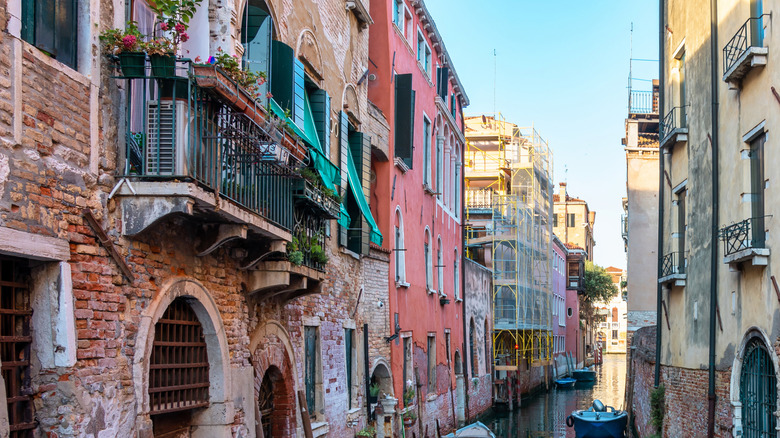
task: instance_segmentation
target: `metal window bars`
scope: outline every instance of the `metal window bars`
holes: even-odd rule
[[[730,70],[751,47],[763,47],[763,17],[770,14],[764,14],[760,16],[748,18],[724,47],[722,50],[723,54],[723,70],[724,74]]]
[[[772,361],[761,340],[755,337],[750,340],[745,348],[740,375],[740,401],[742,405],[742,420],[744,437],[769,437],[775,435],[777,422],[775,412],[777,401],[777,380]]]
[[[177,298],[171,303],[155,326],[155,332],[149,367],[149,384],[150,414],[154,415],[194,409],[209,406],[209,366],[207,348],[201,324],[187,300],[183,298]]]
[[[663,118],[661,125],[659,126],[660,138],[663,139],[674,132],[675,130],[687,128],[687,121],[686,106],[672,107]]]
[[[687,261],[686,256],[686,252],[671,252],[664,255],[661,259],[661,277],[666,277],[670,275],[681,274],[685,274],[686,272]]]
[[[32,437],[35,426],[30,370],[31,342],[31,320],[32,312],[29,285],[29,274],[21,259],[0,257],[0,361],[2,361],[2,375],[5,382],[10,438]]]
[[[724,241],[724,256],[728,256],[749,248],[765,248],[766,239],[765,224],[767,218],[771,218],[771,215],[750,218],[724,227],[720,229],[719,234],[720,239]]]

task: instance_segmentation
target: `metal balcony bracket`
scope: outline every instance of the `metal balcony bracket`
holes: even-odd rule
[[[273,240],[266,246],[258,247],[256,245],[246,258],[244,258],[240,265],[240,270],[249,270],[253,269],[261,262],[274,254],[280,254],[286,252],[286,241],[280,240]]]
[[[193,200],[183,197],[143,196],[133,196],[129,197],[122,197],[120,202],[122,214],[122,233],[126,236],[134,236],[142,232],[164,218],[171,215],[178,214],[192,215],[194,203]]]
[[[248,227],[246,225],[230,224],[220,224],[216,225],[208,225],[204,226],[205,232],[197,249],[197,256],[202,257],[211,253],[227,242],[237,239],[246,239]]]
[[[247,290],[249,294],[261,293],[261,299],[278,298],[287,301],[303,296],[321,292],[321,285],[324,278],[324,273],[304,266],[295,266],[287,261],[265,261],[257,264],[256,269],[247,272]]]

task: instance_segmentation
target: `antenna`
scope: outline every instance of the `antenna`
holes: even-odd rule
[[[497,58],[496,49],[494,48],[494,74],[493,95],[493,115],[494,121],[496,118],[496,94],[497,62]]]
[[[633,22],[631,22],[630,29],[630,47],[629,64],[628,87],[628,111],[630,114],[632,104],[631,100],[632,80],[632,73],[633,51]]]

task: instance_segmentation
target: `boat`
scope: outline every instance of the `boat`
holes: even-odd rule
[[[572,372],[572,377],[579,381],[585,382],[588,381],[595,381],[596,374],[595,370],[587,368],[583,368],[581,369],[577,369]]]
[[[628,417],[626,412],[610,406],[605,406],[600,400],[594,400],[592,407],[587,410],[582,410],[574,411],[566,420],[567,427],[573,427],[577,438],[624,438]]]
[[[484,424],[478,421],[469,425],[459,429],[452,433],[443,436],[443,438],[496,438],[496,435]]]
[[[555,382],[557,389],[569,389],[573,388],[577,380],[573,378],[569,378],[563,377],[565,378],[556,379]]]

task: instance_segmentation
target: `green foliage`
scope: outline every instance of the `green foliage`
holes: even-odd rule
[[[414,398],[415,396],[415,391],[413,387],[411,386],[410,385],[404,393],[403,397],[405,406],[409,406]]]
[[[316,244],[311,246],[310,251],[310,256],[312,261],[321,265],[325,265],[329,262],[329,258],[325,252],[320,245]]]
[[[406,420],[416,420],[417,417],[415,412],[412,410],[407,410],[403,415],[403,419]]]
[[[651,423],[656,429],[659,435],[661,435],[663,429],[664,409],[665,389],[664,385],[660,385],[652,391],[650,396],[651,414]]]
[[[236,55],[230,55],[219,48],[216,55],[213,56],[213,65],[219,68],[249,93],[254,98],[258,98],[260,93],[260,88],[267,80],[267,76],[265,72],[256,72],[248,70],[242,68],[240,58]]]
[[[358,437],[369,437],[367,438],[373,437],[376,435],[376,431],[374,427],[370,426],[367,426],[359,431],[356,435]]]
[[[597,265],[587,260],[585,266],[584,285],[584,289],[583,293],[580,297],[581,309],[581,316],[590,323],[594,322],[595,318],[595,311],[594,304],[600,302],[607,303],[618,293],[618,289],[612,282],[612,278],[603,267]]]
[[[380,387],[378,383],[374,383],[370,385],[369,390],[371,396],[374,397],[378,396],[378,395],[380,391]]]
[[[129,21],[124,29],[109,29],[102,32],[99,37],[104,53],[111,55],[117,55],[124,52],[139,52],[144,50],[143,35],[139,30],[135,21]]]
[[[160,38],[155,39],[156,43],[147,50],[154,50],[156,54],[177,53],[180,42],[186,42],[189,38],[187,31],[189,22],[194,16],[196,11],[200,5],[201,0],[152,0],[148,4],[156,16],[157,22],[160,28],[164,33]],[[166,49],[170,49],[169,52],[160,52]]]
[[[297,266],[301,266],[303,262],[304,258],[303,253],[300,251],[294,251],[292,252],[288,252],[287,257],[290,262],[294,265]]]

